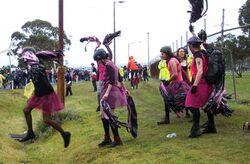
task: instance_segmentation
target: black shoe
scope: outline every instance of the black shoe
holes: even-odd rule
[[[104,139],[101,143],[98,144],[99,147],[103,147],[109,145],[113,144],[112,143],[111,139],[109,138]]]
[[[64,144],[64,148],[67,148],[68,147],[70,143],[71,133],[70,132],[66,132],[63,134]]]
[[[124,145],[123,144],[121,140],[119,141],[114,141],[107,147],[112,148],[118,146]]]
[[[170,124],[170,122],[169,118],[165,118],[160,121],[156,123],[159,125],[166,124]]]
[[[29,141],[27,140],[35,139],[36,136],[35,136],[34,132],[29,132],[25,135],[27,136],[25,136],[21,139],[18,141],[22,142]]]
[[[209,127],[210,126],[206,127],[207,128],[203,129],[201,133],[203,134],[208,133],[217,133],[217,131],[215,127],[216,126],[211,126]]]
[[[187,137],[191,138],[195,138],[201,136],[202,134],[200,130],[200,129],[193,130],[192,128],[190,135]]]

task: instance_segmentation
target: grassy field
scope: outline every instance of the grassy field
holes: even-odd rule
[[[65,112],[70,112],[80,117],[79,119],[64,121],[62,125],[65,130],[69,130],[72,134],[72,138],[70,146],[66,149],[63,148],[63,141],[59,133],[55,132],[46,137],[42,135],[33,143],[20,143],[9,138],[8,133],[19,133],[26,130],[22,109],[27,99],[23,95],[23,90],[4,91],[0,91],[0,163],[6,164],[27,163],[37,164],[44,163],[58,164],[85,163],[196,163],[250,163],[250,133],[243,132],[242,127],[243,123],[250,120],[250,112],[248,104],[250,99],[250,75],[246,74],[240,79],[236,79],[237,83],[237,102],[233,100],[229,101],[230,107],[234,109],[234,113],[232,117],[217,116],[215,117],[218,134],[207,134],[195,139],[190,139],[187,137],[191,127],[191,123],[183,117],[179,119],[171,112],[171,124],[158,126],[156,123],[163,115],[163,102],[158,89],[159,81],[155,80],[151,80],[147,83],[141,82],[138,90],[130,90],[136,104],[138,115],[138,123],[139,125],[138,138],[135,139],[123,128],[119,130],[124,145],[113,149],[105,148],[98,148],[97,144],[102,140],[103,132],[99,114],[95,112],[97,104],[96,93],[92,91],[92,87],[90,82],[86,82],[73,85],[73,89],[74,95],[65,99]],[[33,123],[36,133],[39,133],[38,124],[41,120],[41,113],[33,111]],[[127,117],[127,113],[125,109],[117,109],[116,113],[120,120],[126,121]],[[229,93],[233,93],[232,78],[227,76],[226,86]],[[177,133],[177,137],[172,139],[165,138],[167,134],[173,132]],[[206,118],[205,114],[201,111],[201,122],[205,122]]]

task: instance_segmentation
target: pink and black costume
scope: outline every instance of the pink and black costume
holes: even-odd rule
[[[113,62],[109,60],[106,64],[105,67],[104,78],[103,82],[103,86],[101,90],[101,97],[105,94],[108,84],[111,84],[112,86],[108,99],[106,100],[107,102],[110,106],[113,109],[117,107],[123,107],[127,105],[126,95],[125,92],[124,88],[120,88],[118,85],[118,83],[122,81],[122,78],[118,72],[118,68],[115,66]]]
[[[168,112],[167,116],[169,121],[169,110],[171,109],[176,113],[177,117],[180,117],[180,113],[185,107],[185,101],[186,95],[190,87],[185,81],[183,81],[181,66],[180,62],[174,57],[171,57],[168,61],[168,67],[170,74],[171,77],[173,73],[173,70],[170,64],[170,62],[174,62],[176,64],[178,76],[173,80],[166,86],[163,81],[160,85],[160,91],[165,103],[167,104]]]
[[[210,95],[213,89],[213,86],[208,84],[205,79],[205,75],[207,70],[207,63],[204,52],[203,50],[200,50],[200,46],[202,42],[199,37],[193,36],[188,41],[188,43],[194,56],[192,60],[191,67],[191,71],[192,79],[194,79],[195,81],[198,72],[196,60],[198,58],[200,58],[202,62],[202,75],[200,80],[197,86],[193,85],[188,93],[186,98],[185,105],[188,109],[189,108],[193,115],[193,125],[191,129],[189,137],[192,138],[200,136],[203,133],[215,133],[217,132],[215,126],[213,113],[207,112],[208,122],[208,124],[202,132],[200,129],[200,111],[199,109],[203,107],[208,101]]]
[[[31,65],[31,68],[28,73],[29,73],[30,76],[34,85],[35,91],[34,89],[34,94],[28,101],[27,107],[34,108],[42,112],[47,114],[51,114],[55,112],[60,111],[63,109],[63,105],[61,101],[55,92],[52,86],[49,82],[46,74],[44,65],[40,63],[41,64],[37,64]]]
[[[28,133],[19,141],[22,142],[35,138],[35,133],[33,132],[31,111],[35,108],[43,113],[43,122],[51,126],[58,131],[59,131],[64,141],[64,148],[68,147],[70,140],[71,132],[65,132],[57,122],[51,119],[51,115],[55,112],[61,111],[63,109],[63,105],[59,98],[55,92],[47,77],[44,64],[39,61],[40,56],[44,59],[50,60],[58,58],[61,52],[45,51],[36,52],[34,48],[29,47],[24,49],[22,53],[22,58],[28,69],[28,72],[34,85],[34,94],[28,101],[26,105],[23,110],[28,128]]]

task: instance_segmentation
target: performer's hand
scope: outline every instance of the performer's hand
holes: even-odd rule
[[[126,95],[129,96],[130,94],[131,93],[127,90],[124,91],[126,91]]]
[[[197,86],[192,86],[191,91],[192,94],[195,94],[197,91]]]
[[[109,94],[107,93],[105,93],[102,98],[103,101],[104,99],[104,101],[108,99]]]

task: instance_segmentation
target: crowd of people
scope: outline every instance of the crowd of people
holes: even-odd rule
[[[0,68],[0,89],[20,89],[24,88],[27,83],[29,82],[30,78],[29,74],[28,74],[27,70],[18,68],[15,68],[15,70],[10,71],[10,69],[5,67],[1,67],[3,68]],[[66,76],[72,78],[72,80],[71,81],[76,83],[79,82],[87,81],[91,81],[91,70],[88,68],[66,68],[65,73],[65,79],[66,77]],[[53,84],[57,82],[57,70],[53,68],[49,68],[47,69],[46,70],[46,74],[49,81],[49,82]]]

